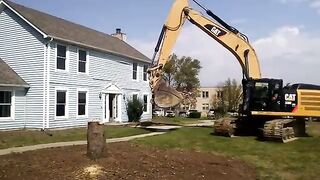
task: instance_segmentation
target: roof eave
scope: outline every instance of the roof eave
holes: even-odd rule
[[[26,84],[22,85],[23,84],[0,84],[0,87],[10,87],[25,88],[30,88],[30,86]]]
[[[46,36],[49,38],[53,38],[53,39],[69,43],[77,45],[84,47],[88,47],[89,48],[98,50],[104,52],[112,54],[119,56],[120,56],[132,59],[143,62],[151,64],[151,61],[146,60],[138,58],[131,56],[126,55],[116,52],[104,49],[94,46],[89,45],[82,43],[66,39],[50,35]]]

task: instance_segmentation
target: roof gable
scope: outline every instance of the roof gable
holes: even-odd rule
[[[20,16],[24,20],[32,26],[43,35],[59,40],[86,47],[99,50],[108,52],[114,54],[127,57],[141,61],[151,63],[150,59],[125,42],[120,40],[117,38],[112,36],[89,28],[54,16],[20,5],[7,0],[2,1],[12,10]]]
[[[0,86],[13,87],[29,87],[29,86],[15,71],[0,58]]]

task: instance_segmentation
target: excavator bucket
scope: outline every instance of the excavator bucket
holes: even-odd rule
[[[158,106],[162,108],[166,108],[175,106],[179,104],[183,98],[181,94],[171,86],[167,84],[165,80],[161,79],[157,84],[154,89],[154,103]]]

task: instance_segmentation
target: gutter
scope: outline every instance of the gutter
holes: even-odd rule
[[[13,84],[0,84],[0,87],[11,87],[24,88],[29,88],[31,87],[27,84],[28,85]]]
[[[127,55],[122,54],[114,51],[108,50],[103,49],[98,47],[89,45],[82,43],[66,39],[61,38],[54,36],[48,35],[49,38],[53,38],[53,39],[69,43],[76,45],[83,46],[81,47],[86,47],[92,49],[97,50],[111,54],[123,57],[132,59],[143,62],[151,64],[151,60],[149,61],[142,59]]]

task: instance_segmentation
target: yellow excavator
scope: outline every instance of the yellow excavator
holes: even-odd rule
[[[172,49],[181,30],[186,20],[198,27],[210,37],[215,40],[230,51],[238,61],[242,69],[243,75],[242,85],[243,87],[243,101],[238,118],[224,118],[215,121],[214,130],[216,135],[233,136],[239,133],[250,134],[254,133],[265,139],[274,140],[279,140],[283,142],[288,142],[296,139],[297,136],[305,135],[305,117],[320,117],[320,86],[307,84],[296,84],[283,86],[283,79],[262,78],[261,75],[259,61],[257,56],[247,37],[236,29],[228,24],[195,0],[192,0],[203,9],[209,17],[205,17],[202,13],[189,7],[189,0],[175,0],[166,22],[163,27],[157,44],[153,58],[153,66],[148,69],[150,86],[153,93],[153,101],[157,106],[166,108],[175,106],[179,104],[183,97],[180,92],[176,91],[173,87],[169,86],[163,78],[162,69],[164,65],[168,62]]]

